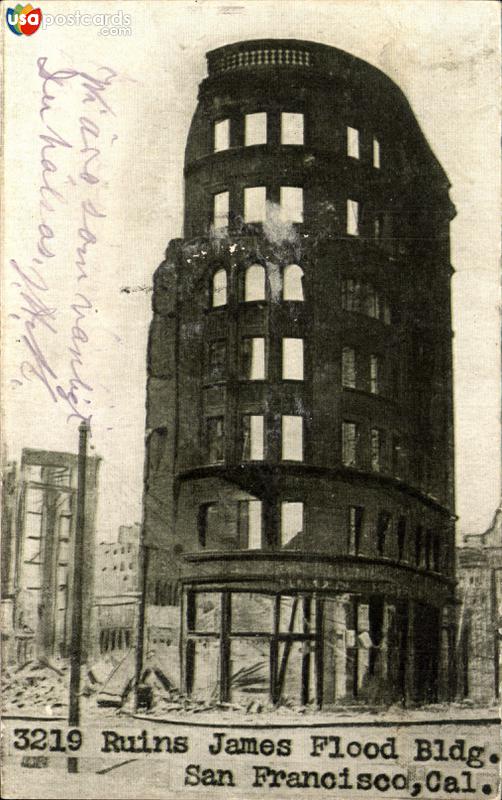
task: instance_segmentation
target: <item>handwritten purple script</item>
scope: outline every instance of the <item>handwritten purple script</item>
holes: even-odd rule
[[[86,374],[85,345],[90,341],[85,322],[93,307],[88,288],[89,273],[96,255],[92,250],[97,244],[101,221],[107,216],[104,209],[101,173],[103,144],[109,146],[118,136],[110,130],[115,114],[110,104],[110,88],[117,77],[115,70],[104,66],[97,69],[95,75],[72,69],[49,70],[46,56],[36,60],[41,94],[39,116],[42,125],[40,155],[39,217],[36,221],[36,255],[26,265],[13,258],[9,261],[15,276],[13,284],[19,292],[19,307],[10,316],[22,327],[19,338],[26,350],[13,384],[22,385],[29,381],[40,381],[54,403],[62,404],[68,419],[92,420],[91,399],[93,388]],[[67,288],[67,305],[56,307],[51,299],[55,285],[62,281]],[[69,97],[72,105],[66,111]]]

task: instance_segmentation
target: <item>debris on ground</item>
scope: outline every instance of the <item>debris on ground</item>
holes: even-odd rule
[[[56,665],[51,663],[36,661],[29,661],[21,667],[7,667],[3,669],[1,679],[2,705],[5,713],[25,712],[28,708],[41,707],[50,713],[61,713],[63,707],[67,708],[68,698],[69,672],[67,665],[63,663]]]

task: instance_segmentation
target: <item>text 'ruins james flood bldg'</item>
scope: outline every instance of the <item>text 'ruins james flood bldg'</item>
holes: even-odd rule
[[[254,699],[319,704],[435,701],[451,694],[453,654],[454,514],[449,226],[455,212],[448,195],[449,181],[429,146],[401,90],[377,68],[333,47],[295,40],[262,40],[236,43],[210,52],[186,146],[184,239],[173,240],[156,274],[149,348],[148,429],[145,535],[149,550],[148,603],[181,606],[181,688],[191,694],[244,704]]]

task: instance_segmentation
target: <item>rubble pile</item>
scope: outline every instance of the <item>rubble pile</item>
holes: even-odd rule
[[[35,661],[31,661],[18,668],[3,668],[1,679],[2,705],[5,713],[23,713],[32,708],[43,709],[48,713],[56,714],[67,710],[68,696],[69,670],[66,664],[56,665]]]
[[[151,709],[146,713],[154,717],[162,717],[169,714],[200,714],[208,712],[230,713],[235,712],[246,715],[266,714],[270,713],[279,714],[303,714],[318,713],[317,705],[299,705],[286,698],[277,706],[266,700],[251,699],[245,703],[239,702],[224,702],[214,699],[198,699],[194,697],[188,697],[175,687],[164,688],[155,679],[148,681],[148,679],[144,682],[152,684],[154,701]],[[127,702],[124,707],[127,709]]]

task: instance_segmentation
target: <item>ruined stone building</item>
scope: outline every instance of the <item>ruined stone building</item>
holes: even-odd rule
[[[458,563],[457,567],[459,612],[459,653],[458,682],[459,696],[469,698],[475,703],[485,705],[499,702],[501,686],[502,630],[502,507],[498,507],[490,527],[483,533],[464,536],[464,547],[458,548]]]
[[[139,595],[139,555],[140,527],[137,522],[133,525],[120,525],[116,541],[101,541],[96,550],[95,595],[93,610],[94,617],[95,651],[96,655],[127,650],[134,645],[137,622],[137,614]]]
[[[19,470],[11,469],[8,485],[9,499],[8,520],[3,518],[2,545],[2,581],[6,591],[1,600],[9,599],[9,614],[8,635],[10,644],[9,651],[11,659],[21,664],[32,658],[57,656],[68,657],[71,643],[72,625],[73,550],[75,538],[77,487],[77,454],[30,449],[23,449]],[[82,646],[84,658],[92,648],[91,613],[93,590],[95,516],[97,504],[99,457],[94,456],[87,459],[86,494],[86,516],[84,536],[83,587],[83,637]]]
[[[139,543],[140,529],[139,523],[132,525],[123,525],[119,527],[116,541],[101,541],[97,547],[96,564],[96,595],[118,595],[130,592],[138,592]]]
[[[186,692],[240,702],[255,698],[317,704],[433,701],[449,694],[455,642],[453,602],[455,561],[449,224],[454,215],[448,179],[430,148],[401,90],[377,68],[333,47],[297,40],[258,40],[232,44],[210,52],[186,146],[184,238],[171,241],[155,277],[148,357],[147,444],[145,511],[148,603],[180,607],[181,647],[180,679]]]

